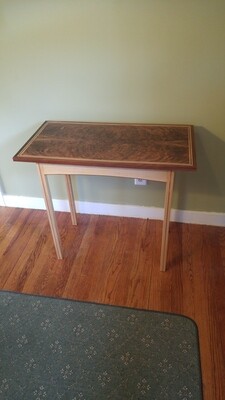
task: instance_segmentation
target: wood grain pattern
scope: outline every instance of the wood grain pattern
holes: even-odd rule
[[[164,274],[159,271],[160,249],[162,222],[131,218],[109,217],[77,214],[78,225],[73,227],[69,213],[56,213],[65,255],[64,260],[57,260],[54,249],[46,212],[17,209],[0,207],[0,289],[60,297],[133,307],[181,313],[195,320],[199,329],[204,396],[204,400],[225,400],[225,299],[224,295],[225,281],[225,228],[186,224],[170,223],[170,230],[168,256],[168,271]]]
[[[31,138],[14,157],[14,161],[61,164],[123,167],[159,169],[163,168],[170,169],[192,169],[196,167],[195,160],[193,129],[192,125],[163,125],[141,124],[125,124],[66,122],[54,122],[48,121],[43,124]]]

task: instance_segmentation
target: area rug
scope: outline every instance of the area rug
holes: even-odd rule
[[[117,400],[147,399],[156,400],[202,400],[202,391],[197,329],[195,323],[186,317],[167,313],[67,300],[21,294],[12,292],[0,291],[0,400],[104,400],[108,399]]]

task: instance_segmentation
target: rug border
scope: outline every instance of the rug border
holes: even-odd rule
[[[191,321],[194,325],[197,332],[198,334],[198,327],[196,321],[190,317],[186,316],[187,315],[166,311],[162,311],[143,308],[138,308],[121,305],[112,304],[106,303],[99,303],[94,301],[84,300],[75,299],[62,297],[58,297],[46,295],[39,294],[27,293],[16,291],[10,290],[0,289],[0,293],[2,292],[10,294],[12,293],[15,294],[27,296],[40,297],[49,299],[53,299],[67,301],[72,301],[81,303],[92,304],[103,306],[107,306],[121,308],[137,311],[149,311],[155,313],[164,314],[183,317]]]

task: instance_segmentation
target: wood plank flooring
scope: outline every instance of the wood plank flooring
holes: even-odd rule
[[[69,213],[56,213],[64,251],[64,260],[57,260],[47,218],[45,211],[0,207],[0,289],[75,299],[140,308],[181,313],[195,320],[199,330],[204,396],[204,400],[225,400],[225,228],[175,223],[170,224],[168,263],[167,272],[159,272],[159,265],[162,222],[141,219],[86,215],[78,214],[78,227],[72,226]]]

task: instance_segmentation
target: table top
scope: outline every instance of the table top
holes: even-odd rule
[[[45,121],[34,134],[15,155],[12,160],[16,161],[72,165],[100,166],[130,168],[155,169],[177,170],[182,169],[196,169],[193,126],[191,125],[170,125],[122,123],[104,123],[57,121]]]

